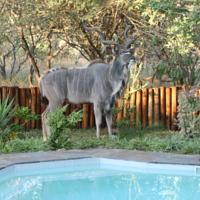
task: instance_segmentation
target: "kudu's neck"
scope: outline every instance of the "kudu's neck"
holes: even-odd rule
[[[123,66],[120,61],[116,58],[112,63],[110,68],[109,79],[112,81],[117,81],[121,79],[122,78],[123,70]]]

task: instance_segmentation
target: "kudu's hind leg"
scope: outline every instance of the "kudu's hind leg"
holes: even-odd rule
[[[49,129],[48,131],[47,119],[47,115],[50,110],[48,105],[47,107],[43,113],[42,112],[41,118],[42,122],[42,126],[43,140],[46,141],[47,141],[48,137],[48,133]]]
[[[112,111],[108,111],[110,112],[107,112],[105,116],[106,118],[106,122],[107,124],[109,137],[112,137]]]
[[[96,130],[96,135],[98,139],[100,136],[100,127],[102,120],[102,112],[99,105],[94,105],[94,112],[95,116]]]

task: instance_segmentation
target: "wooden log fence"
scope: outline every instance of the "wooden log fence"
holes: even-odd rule
[[[159,88],[146,88],[131,94],[129,99],[125,101],[123,99],[119,99],[116,103],[116,108],[119,108],[119,111],[114,119],[118,121],[128,117],[131,125],[140,125],[144,127],[160,126],[165,127],[169,129],[176,129],[175,121],[177,114],[177,99],[179,88],[177,87],[161,87]],[[13,99],[16,106],[25,106],[29,108],[32,112],[40,116],[44,110],[46,106],[41,100],[40,95],[39,88],[35,87],[29,88],[7,87],[0,87],[0,100],[4,100],[6,98]],[[69,104],[68,111],[67,109],[66,115],[68,115],[75,110],[79,109],[83,109],[83,118],[82,122],[77,126],[80,128],[91,128],[95,126],[95,122],[92,104],[78,104],[80,105]],[[30,128],[32,129],[36,128],[41,129],[41,120],[40,118],[36,121],[32,121],[26,125],[26,128]],[[14,123],[22,124],[23,122],[17,119],[13,119]]]

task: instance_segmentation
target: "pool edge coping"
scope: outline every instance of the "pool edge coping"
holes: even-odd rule
[[[187,155],[167,153],[153,152],[147,152],[134,150],[114,149],[94,148],[96,149],[86,149],[82,150],[78,149],[71,150],[67,150],[40,152],[19,153],[9,154],[0,154],[0,170],[1,170],[13,165],[19,164],[36,163],[52,161],[56,161],[76,159],[89,158],[104,158],[111,159],[126,160],[133,161],[150,163],[155,164],[170,164],[187,165],[191,165],[200,166],[200,155]]]

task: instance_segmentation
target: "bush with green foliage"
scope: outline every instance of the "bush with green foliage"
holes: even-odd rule
[[[38,119],[38,115],[37,115],[33,113],[31,113],[31,110],[27,107],[22,107],[24,106],[16,108],[14,115],[19,119],[23,120],[24,121],[23,126],[30,121],[35,120],[36,120]]]
[[[142,128],[141,123],[136,123],[138,124],[131,122],[130,123],[131,115],[134,115],[136,111],[135,106],[131,108],[126,108],[126,115],[122,118],[124,119],[118,120],[117,119],[117,115],[119,112],[123,112],[123,109],[126,105],[126,100],[123,99],[120,107],[118,108],[115,107],[113,113],[114,122],[114,126],[119,129],[135,127],[138,128]]]
[[[19,132],[24,130],[24,125],[31,120],[37,120],[38,118],[39,117],[35,114],[31,113],[30,109],[26,107],[17,107],[17,108],[13,106],[13,100],[10,101],[9,98],[4,99],[6,100],[0,101],[0,138],[1,142],[5,145],[7,141],[11,140],[16,138],[18,133]],[[24,124],[20,125],[16,124],[12,122],[13,117],[24,120]]]
[[[53,112],[49,113],[48,118],[48,125],[50,126],[50,130],[51,134],[49,140],[48,138],[48,143],[52,150],[63,148],[68,149],[69,149],[71,145],[70,140],[69,133],[70,133],[72,128],[74,128],[76,124],[82,120],[82,111],[76,111],[72,112],[67,118],[64,114],[68,106],[67,104],[66,106],[57,109]]]
[[[184,90],[179,93],[178,102],[179,106],[178,107],[178,112],[177,119],[178,117],[177,123],[179,130],[180,128],[180,133],[181,133],[186,136],[191,137],[196,136],[200,136],[200,115],[198,114],[200,110],[200,97],[196,95],[195,96],[196,89],[195,87],[195,89],[185,90]]]
[[[13,135],[13,139],[17,137],[19,137],[19,136],[22,132],[26,133],[27,129],[26,131],[26,127],[25,125],[29,122],[33,120],[38,120],[38,118],[39,118],[37,114],[31,112],[31,110],[27,107],[21,106],[23,107],[16,107],[14,111],[14,117],[18,118],[17,119],[21,120],[21,124],[11,124],[12,128]]]
[[[9,100],[7,97],[4,101],[0,101],[0,139],[4,145],[8,139],[9,141],[9,135],[12,131],[11,120],[14,115],[13,101],[9,101]]]

